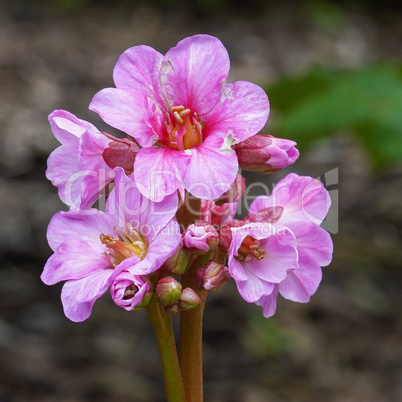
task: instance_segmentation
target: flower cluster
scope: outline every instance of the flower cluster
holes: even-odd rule
[[[124,139],[100,131],[90,123],[79,119],[67,111],[57,110],[50,114],[49,120],[53,133],[61,144],[48,158],[47,178],[57,187],[60,198],[71,210],[53,216],[48,228],[48,242],[54,253],[47,261],[41,278],[48,286],[64,280],[61,298],[66,316],[73,321],[83,321],[90,316],[94,302],[109,289],[114,303],[128,311],[145,307],[153,297],[170,313],[197,308],[203,293],[216,290],[233,278],[242,297],[248,302],[262,306],[264,317],[275,314],[277,293],[290,300],[306,303],[321,282],[321,267],[330,263],[332,255],[332,240],[320,226],[330,206],[329,194],[318,180],[291,174],[280,181],[270,195],[258,197],[250,206],[249,216],[241,220],[235,220],[237,204],[245,192],[245,179],[238,172],[239,168],[262,173],[275,172],[295,162],[299,155],[295,142],[257,133],[265,126],[269,112],[269,101],[263,89],[249,82],[226,83],[229,72],[229,56],[219,39],[206,35],[197,35],[183,40],[164,55],[147,46],[134,46],[121,55],[113,71],[115,87],[103,89],[94,96],[89,108],[98,113],[105,122],[128,135]],[[183,288],[180,279],[184,275],[191,276],[191,285]],[[93,207],[102,195],[106,200],[104,210]]]

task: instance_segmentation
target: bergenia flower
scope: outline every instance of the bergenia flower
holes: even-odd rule
[[[295,235],[287,228],[283,227],[279,229],[271,223],[253,222],[238,226],[230,227],[230,244],[228,250],[228,265],[230,276],[234,278],[240,294],[246,302],[253,303],[259,301],[262,297],[271,295],[275,287],[275,284],[279,284],[288,276],[289,272],[298,269],[298,255]]]
[[[198,35],[182,40],[164,56],[148,46],[137,46],[130,48],[121,55],[114,69],[113,77],[116,87],[104,89],[95,95],[89,108],[96,112],[109,124],[134,137],[142,148],[135,159],[134,177],[141,192],[153,201],[160,201],[168,194],[172,194],[182,185],[194,196],[204,199],[216,199],[229,189],[236,177],[238,166],[237,157],[231,146],[246,139],[260,131],[266,123],[269,112],[269,101],[263,89],[249,82],[226,83],[229,71],[229,59],[226,49],[218,39],[207,35]]]
[[[52,219],[49,225],[47,235],[49,244],[54,252],[45,265],[41,278],[45,284],[52,285],[61,281],[66,281],[61,296],[65,314],[71,321],[83,321],[90,316],[94,302],[106,292],[110,285],[122,279],[120,275],[126,276],[125,271],[135,276],[146,275],[155,271],[173,254],[181,243],[180,229],[175,217],[178,201],[177,194],[172,194],[159,203],[154,203],[141,195],[132,180],[126,176],[122,168],[116,168],[115,187],[110,194],[106,206],[107,213],[97,210],[58,212]],[[113,295],[115,302],[119,296],[115,288]],[[138,288],[140,283],[138,278],[133,282]]]
[[[118,139],[106,133],[101,132],[89,122],[79,119],[69,112],[62,110],[56,110],[49,115],[49,120],[53,134],[62,145],[51,153],[48,159],[48,167],[45,175],[58,189],[60,199],[72,209],[84,209],[92,206],[95,201],[100,197],[101,193],[109,183],[113,181],[114,176],[113,167],[122,166],[128,174],[132,173],[135,155],[138,151],[138,146],[133,142],[126,139]]]
[[[296,142],[290,140],[278,138],[268,135],[255,135],[236,145],[233,148],[236,152],[240,166],[243,170],[264,173],[274,173],[294,163],[299,158],[299,152],[296,148]]]
[[[297,302],[304,303],[308,302],[319,286],[322,276],[321,267],[328,265],[332,259],[333,245],[330,235],[320,225],[328,212],[331,202],[329,194],[321,182],[310,177],[293,174],[289,174],[276,185],[270,196],[260,196],[250,205],[250,214],[260,214],[265,211],[276,210],[276,226],[283,226],[291,230],[296,239],[298,255],[298,269],[290,272],[280,283],[275,284],[273,291],[270,295],[262,296],[256,303],[262,307],[264,316],[269,318],[276,312],[276,299],[279,292],[285,298]]]

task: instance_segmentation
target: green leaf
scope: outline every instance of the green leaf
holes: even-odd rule
[[[272,109],[277,111],[279,116],[278,124],[273,128],[272,134],[281,137],[292,139],[298,142],[300,150],[309,145],[315,140],[344,132],[351,132],[358,136],[369,152],[374,163],[379,166],[402,162],[402,68],[398,65],[381,65],[368,67],[353,71],[349,70],[338,71],[322,70],[316,70],[302,77],[284,79],[267,89]]]

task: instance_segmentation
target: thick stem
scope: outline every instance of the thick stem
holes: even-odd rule
[[[203,402],[203,371],[202,348],[202,322],[206,296],[207,292],[203,291],[196,291],[201,299],[200,305],[192,310],[188,311],[184,311],[180,313],[180,364],[185,392],[187,402]],[[190,287],[195,289],[194,278],[194,271],[191,267],[188,272],[184,275],[182,281],[183,288]]]
[[[162,365],[168,402],[186,402],[181,374],[177,354],[172,323],[171,316],[165,313],[163,307],[158,304],[156,296],[155,294],[146,308],[146,310],[154,328],[157,339]]]
[[[189,311],[182,311],[180,314],[180,364],[186,398],[186,402],[203,402],[203,376],[202,343],[202,321],[206,296],[207,292],[197,290],[194,281],[194,273],[197,266],[196,261],[182,277],[182,285],[184,289],[189,287],[196,291],[200,297],[201,301],[199,306]],[[176,214],[177,219],[183,231],[191,224],[200,219],[201,200],[192,196],[186,191],[185,199]]]

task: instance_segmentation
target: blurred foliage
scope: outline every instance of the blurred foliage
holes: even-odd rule
[[[274,318],[265,319],[259,310],[258,313],[252,314],[249,317],[248,324],[245,328],[243,343],[248,352],[259,358],[271,357],[288,353],[292,354],[296,350],[299,352],[305,349],[308,341],[302,333],[290,328],[286,328]]]
[[[336,134],[346,132],[354,133],[367,150],[375,166],[380,167],[402,162],[402,65],[393,64],[365,67],[355,70],[344,70],[336,71],[325,69],[317,69],[303,76],[286,78],[266,87],[272,109],[277,111],[279,115],[278,123],[271,133],[276,136],[297,140],[300,150],[306,147],[316,140]]]

